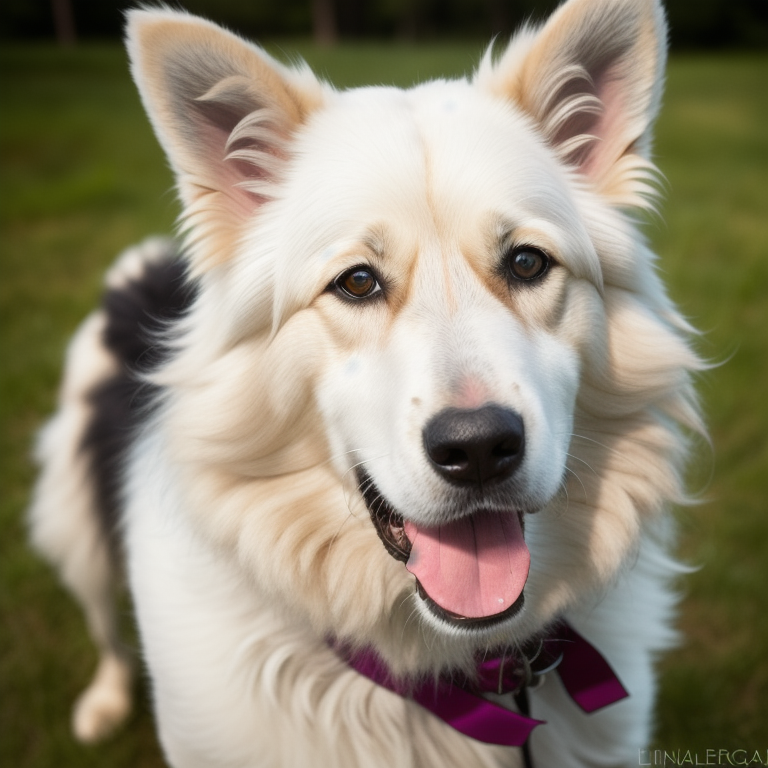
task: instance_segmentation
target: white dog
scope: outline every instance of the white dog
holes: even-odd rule
[[[168,9],[131,11],[127,46],[145,107],[176,174],[183,209],[184,241],[151,240],[122,256],[108,276],[105,304],[86,321],[70,347],[60,407],[39,440],[42,471],[31,513],[32,538],[82,603],[102,657],[95,678],[74,708],[74,731],[81,740],[100,739],[125,719],[130,707],[130,664],[117,641],[112,601],[116,555],[124,554],[163,748],[172,766],[533,766],[543,767],[635,765],[652,727],[655,655],[672,640],[668,505],[681,501],[687,432],[702,430],[690,376],[701,365],[687,342],[691,331],[667,298],[634,217],[652,198],[651,129],[660,104],[666,49],[665,17],[657,0],[567,0],[541,28],[525,27],[496,61],[489,50],[472,79],[432,82],[406,90],[378,86],[338,92],[302,66],[290,68],[212,23]]]

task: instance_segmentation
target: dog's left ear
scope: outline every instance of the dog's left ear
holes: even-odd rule
[[[188,228],[187,244],[193,271],[199,273],[229,257],[245,226],[273,194],[291,148],[292,138],[324,100],[326,92],[307,67],[289,68],[272,59],[265,51],[210,22],[184,13],[161,8],[153,10],[131,10],[127,15],[127,46],[135,79],[152,124],[174,170]]]
[[[667,42],[665,16],[659,0],[567,0],[539,30],[525,29],[513,40],[498,62],[493,63],[489,52],[477,72],[476,85],[521,107],[534,121],[560,157],[588,178],[597,190],[616,205],[642,205],[648,177],[651,129],[659,108],[662,91]]]

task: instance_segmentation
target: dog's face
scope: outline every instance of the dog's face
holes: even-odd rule
[[[385,543],[402,554],[421,584],[433,613],[475,621],[505,616],[518,607],[529,564],[518,533],[525,514],[543,509],[562,489],[579,380],[579,338],[574,338],[572,311],[597,294],[598,260],[560,169],[522,118],[467,85],[437,85],[403,93],[396,92],[353,94],[328,110],[317,132],[336,128],[333,143],[315,135],[312,125],[305,138],[308,145],[332,148],[313,156],[296,188],[322,189],[328,168],[345,168],[345,157],[356,157],[334,180],[334,194],[346,202],[340,210],[336,198],[318,199],[293,233],[310,247],[290,265],[293,272],[314,271],[317,276],[311,305],[329,355],[316,388],[333,458],[342,473],[352,467]],[[429,532],[456,533],[452,548],[431,547],[442,559],[441,574],[431,573],[420,541],[410,541],[407,525]],[[468,521],[490,541],[471,561],[448,555],[474,532],[458,530]],[[498,546],[494,517],[508,519],[511,553]],[[476,579],[475,591],[467,590],[466,578]]]
[[[346,202],[341,212],[327,196],[304,221],[307,230],[298,234],[309,242],[319,229],[324,240],[302,257],[301,267],[317,272],[312,310],[317,313],[333,352],[318,389],[334,456],[349,455],[390,502],[416,523],[433,525],[464,515],[472,506],[501,503],[532,512],[543,507],[562,482],[579,376],[579,358],[570,329],[561,329],[573,301],[596,290],[587,271],[600,278],[596,255],[558,168],[521,119],[468,87],[440,86],[384,95],[393,102],[383,115],[364,115],[348,120],[344,112],[364,112],[365,104],[339,105],[338,123],[364,129],[339,135],[340,150],[360,156],[335,189]],[[509,416],[511,435],[503,436],[475,461],[473,441],[493,438],[469,434],[483,419],[482,409],[492,404]],[[450,449],[453,430],[468,432],[462,458],[438,455]],[[320,164],[343,165],[342,155],[320,159]],[[323,174],[320,170],[307,184],[322,186]],[[364,162],[375,147],[375,162]],[[453,466],[454,459],[474,466]]]
[[[525,30],[497,63],[487,55],[473,81],[431,83],[411,89],[367,88],[340,93],[318,83],[307,70],[292,71],[209,23],[168,12],[135,12],[128,44],[145,103],[177,173],[190,236],[189,253],[204,290],[190,321],[187,347],[165,378],[176,391],[176,427],[207,447],[192,464],[219,467],[206,496],[211,508],[228,509],[221,494],[247,498],[238,512],[204,512],[212,534],[244,553],[259,547],[257,575],[301,609],[303,589],[307,611],[362,638],[386,625],[400,633],[412,599],[430,633],[490,642],[503,631],[519,638],[535,631],[582,592],[604,585],[633,546],[643,521],[678,489],[669,416],[683,420],[691,356],[670,326],[675,321],[643,245],[621,209],[643,205],[650,127],[658,105],[664,53],[664,16],[652,0],[569,0],[540,31]],[[269,559],[271,550],[292,550],[306,584]],[[357,624],[346,615],[361,601],[369,606]],[[637,478],[656,470],[654,491]]]

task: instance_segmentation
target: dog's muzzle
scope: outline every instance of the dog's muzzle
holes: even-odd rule
[[[517,613],[523,606],[523,592],[530,564],[530,554],[524,540],[522,511],[512,506],[508,508],[495,504],[432,526],[425,526],[408,519],[388,502],[368,474],[358,470],[359,485],[379,537],[390,555],[406,564],[406,569],[415,576],[418,593],[432,613],[447,622],[469,627],[498,623]],[[484,489],[509,479],[522,463],[525,443],[523,420],[517,413],[491,403],[479,409],[467,410],[448,408],[434,416],[423,429],[423,443],[430,464],[444,480],[482,496]]]

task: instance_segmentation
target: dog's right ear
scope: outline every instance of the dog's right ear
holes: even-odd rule
[[[195,274],[227,258],[244,225],[271,195],[289,150],[290,137],[323,101],[323,87],[306,66],[293,70],[280,64],[259,48],[209,22],[182,12],[163,10],[131,10],[127,16],[127,44],[133,75],[151,122],[175,172],[184,209],[183,218],[188,231],[188,249]]]
[[[511,43],[497,63],[488,52],[475,79],[482,89],[519,106],[533,121],[558,156],[591,183],[592,187],[620,207],[644,207],[652,189],[648,182],[653,176],[650,154],[651,134],[661,99],[667,43],[666,22],[660,0],[566,0],[540,28],[525,28]]]

